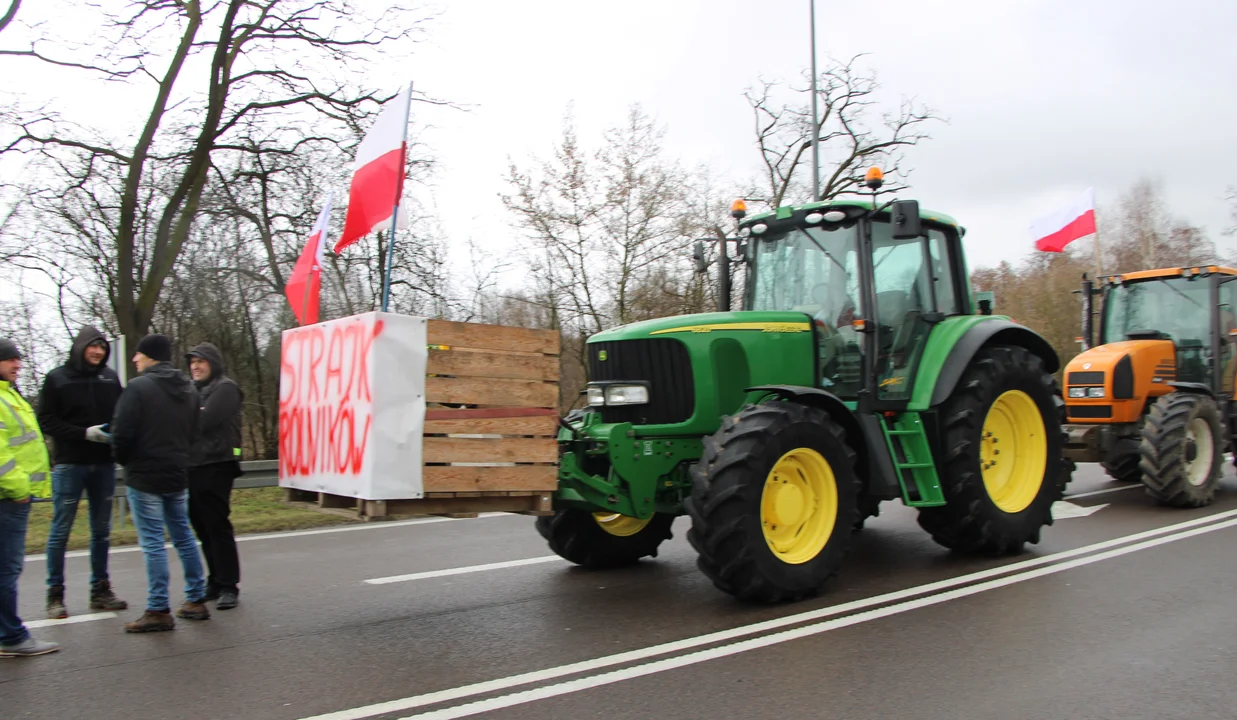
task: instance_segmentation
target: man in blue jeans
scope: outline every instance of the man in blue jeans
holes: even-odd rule
[[[31,636],[17,612],[18,581],[23,565],[31,497],[47,497],[50,493],[47,452],[33,410],[14,387],[22,362],[20,352],[9,339],[0,339],[0,657],[29,657],[55,652],[60,648],[56,643],[37,640]]]
[[[106,365],[111,349],[104,335],[94,327],[88,325],[81,328],[74,341],[67,362],[46,375],[38,401],[38,421],[44,435],[53,439],[53,517],[47,540],[47,616],[55,620],[69,617],[65,602],[65,552],[83,492],[89,501],[91,574],[90,581],[90,609],[95,610],[124,610],[128,604],[113,594],[108,573],[108,559],[115,478],[114,464],[106,433],[102,429],[111,419],[122,390],[118,375]]]
[[[176,617],[200,621],[211,617],[204,603],[206,581],[201,558],[188,518],[188,471],[192,444],[196,435],[200,405],[197,390],[185,375],[170,364],[172,353],[171,341],[165,336],[156,334],[143,337],[132,360],[140,376],[131,381],[119,400],[111,426],[114,455],[126,472],[127,495],[145,559],[149,590],[145,613],[137,620],[125,624],[126,633],[172,630],[175,626],[168,595],[169,573],[164,540],[165,527],[184,569],[186,601],[177,610]]]

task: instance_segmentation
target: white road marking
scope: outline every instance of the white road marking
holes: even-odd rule
[[[480,513],[477,518],[454,518],[438,517],[420,518],[401,521],[378,522],[330,527],[306,530],[276,532],[236,536],[236,542],[243,542],[276,539],[359,531],[387,529],[399,527],[446,522],[455,522],[476,519],[507,516],[512,516],[512,513],[495,512],[491,513]],[[133,545],[113,548],[108,553],[112,554],[132,553],[140,551],[140,546]],[[89,557],[89,549],[66,552],[65,558]],[[25,563],[46,559],[45,553],[25,555]],[[164,548],[173,548],[169,542]]]
[[[27,628],[42,628],[116,618],[117,614],[112,612],[97,613],[71,616],[64,619],[49,619],[29,621],[24,623]]]
[[[1081,506],[1065,501],[1058,501],[1053,503],[1051,510],[1052,517],[1056,520],[1089,516],[1109,505],[1107,503],[1094,506]]]
[[[538,564],[556,561],[567,562],[557,555],[550,555],[525,559],[446,569],[370,579],[363,581],[368,584],[378,585],[441,577]]]
[[[1111,488],[1095,491],[1064,496],[1066,500],[1088,497],[1132,489],[1138,489],[1144,487],[1141,483],[1136,483],[1114,488]]]
[[[664,655],[846,613],[904,600],[929,593],[936,593],[972,583],[1053,563],[1087,554],[1182,531],[1237,516],[1237,509],[1223,512],[1081,547],[859,600],[730,629],[569,664],[380,703],[313,716],[302,720],[357,720],[465,698]]]

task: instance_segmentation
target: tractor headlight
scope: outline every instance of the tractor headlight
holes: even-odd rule
[[[1091,387],[1087,389],[1088,391],[1088,397],[1093,398],[1105,398],[1105,389],[1102,387]]]
[[[604,393],[601,387],[589,386],[586,391],[588,406],[601,406],[605,404],[605,400]]]
[[[1070,387],[1068,390],[1068,396],[1072,399],[1079,399],[1087,397],[1087,388],[1083,387]],[[591,394],[590,396],[590,404],[591,402]]]
[[[610,406],[647,404],[649,400],[649,387],[642,385],[614,384],[605,387],[604,391],[605,399],[605,404]]]

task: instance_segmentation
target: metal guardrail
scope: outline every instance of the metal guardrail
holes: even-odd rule
[[[247,489],[267,487],[273,487],[278,485],[278,460],[241,461],[242,475],[235,480],[233,489]],[[123,490],[125,486],[123,468],[116,466],[117,491],[114,504],[116,516],[115,521],[119,527],[124,527],[126,518],[128,514],[127,498]]]

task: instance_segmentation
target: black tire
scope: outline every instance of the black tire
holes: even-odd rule
[[[1114,443],[1101,465],[1110,477],[1119,482],[1135,483],[1142,482],[1143,476],[1141,466],[1140,437],[1120,437]]]
[[[554,515],[538,517],[535,524],[538,532],[546,539],[551,550],[568,561],[590,569],[608,569],[632,565],[645,557],[656,557],[661,543],[672,537],[671,526],[675,516],[658,513],[654,514],[643,528],[631,535],[617,535],[607,531],[592,512],[574,508],[559,509]],[[619,521],[623,520],[623,516],[616,516]]]
[[[1061,422],[1063,405],[1054,377],[1045,370],[1042,360],[1023,348],[1014,346],[989,346],[977,352],[952,395],[940,406],[944,429],[944,453],[941,482],[947,505],[921,509],[917,521],[939,544],[957,551],[989,555],[1005,555],[1020,552],[1026,543],[1039,543],[1041,528],[1052,523],[1051,504],[1062,498],[1074,467],[1062,457],[1064,440]],[[1043,423],[1045,450],[1043,475],[1029,502],[1019,509],[1002,509],[991,495],[984,481],[981,453],[985,425],[991,409],[1007,391],[1018,391],[1031,399]],[[1020,451],[1017,462],[1040,462]]]
[[[879,516],[880,512],[880,500],[865,494],[861,495],[857,503],[857,520],[854,526],[856,531],[863,529],[867,519]]]
[[[1204,507],[1212,502],[1221,477],[1223,458],[1220,413],[1214,400],[1206,396],[1185,392],[1176,392],[1159,398],[1149,412],[1144,425],[1140,447],[1143,481],[1148,493],[1161,504],[1184,508]],[[1192,427],[1196,436],[1201,432],[1209,432],[1210,460],[1197,454],[1203,449],[1201,438],[1190,439]]]
[[[685,504],[693,522],[687,538],[699,554],[697,566],[718,588],[741,599],[768,602],[792,601],[816,595],[838,570],[859,516],[855,505],[862,485],[854,470],[855,454],[845,441],[845,432],[823,410],[789,402],[772,401],[743,407],[738,414],[725,418],[719,431],[704,440],[704,455],[692,468],[693,489]],[[762,519],[762,500],[774,466],[796,451],[809,462],[823,461],[832,475],[837,507],[830,529],[822,515],[819,527],[824,546],[814,551],[810,544],[800,552],[811,554],[807,559],[780,556],[770,546]],[[801,472],[800,479],[810,482]]]

